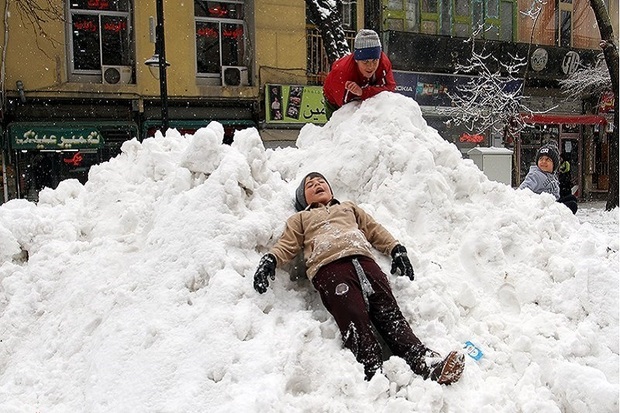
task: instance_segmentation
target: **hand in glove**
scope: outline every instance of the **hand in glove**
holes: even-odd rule
[[[402,276],[407,276],[410,280],[414,281],[414,271],[411,264],[406,251],[405,247],[399,244],[400,245],[395,246],[391,252],[392,260],[391,274],[395,274],[398,270]]]
[[[276,259],[273,254],[268,253],[262,257],[259,263],[258,267],[254,276],[254,288],[258,293],[262,294],[266,292],[269,285],[268,276],[269,276],[273,282],[275,279]]]

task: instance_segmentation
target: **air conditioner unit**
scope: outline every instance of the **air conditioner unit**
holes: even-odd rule
[[[102,83],[111,85],[130,84],[132,80],[132,66],[103,65],[101,67],[102,79]]]
[[[243,66],[222,66],[221,74],[222,82],[222,86],[245,86],[249,85],[248,76],[248,68]]]

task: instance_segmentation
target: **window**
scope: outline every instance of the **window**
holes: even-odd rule
[[[221,66],[243,66],[245,61],[245,39],[246,27],[244,21],[244,0],[233,0],[217,2],[198,0],[194,0],[195,17],[197,73],[199,77],[221,77]]]
[[[557,44],[562,47],[570,47],[572,44],[572,17],[573,9],[572,0],[560,0],[558,10],[559,8],[559,13],[557,16],[558,19]]]
[[[438,8],[438,0],[421,0],[420,6],[421,10],[421,24],[420,28],[422,33],[427,34],[438,34],[439,26],[439,18],[440,16]]]
[[[417,0],[383,0],[383,18],[384,28],[388,30],[407,31],[417,31],[418,21],[417,15],[418,11]]]
[[[513,41],[513,35],[516,4],[515,0],[483,0],[479,1],[461,0],[382,0],[383,25],[385,29],[435,35],[447,35],[467,38],[484,22],[484,30],[480,31],[479,37],[491,40]]]
[[[69,9],[71,32],[69,45],[70,49],[70,62],[71,74],[100,75],[102,65],[130,66],[132,62],[132,49],[130,32],[131,28],[130,19],[130,0],[70,0]]]
[[[355,30],[356,26],[357,8],[357,0],[342,0],[342,21],[344,30]]]
[[[472,26],[470,3],[468,0],[454,0],[454,21],[453,25],[454,31],[454,35],[458,37],[469,37],[470,33],[470,29]],[[475,20],[476,25],[481,23],[479,20]]]
[[[499,31],[499,40],[509,42],[513,42],[513,21],[515,13],[514,10],[514,3],[511,1],[502,1],[500,7],[500,21],[501,23]]]

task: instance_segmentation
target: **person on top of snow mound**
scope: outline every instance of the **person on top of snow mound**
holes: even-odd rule
[[[459,379],[464,369],[464,355],[455,351],[451,352],[442,360],[439,354],[426,347],[416,336],[398,306],[386,276],[374,260],[371,246],[392,257],[391,274],[398,273],[414,280],[414,273],[405,248],[383,227],[361,208],[351,201],[340,202],[333,198],[331,187],[325,177],[316,171],[304,177],[297,189],[295,206],[298,212],[288,219],[283,234],[267,254],[262,257],[254,277],[254,289],[260,293],[265,293],[269,284],[268,278],[275,280],[275,268],[290,261],[303,250],[308,277],[318,292],[326,308],[333,316],[341,332],[345,346],[353,352],[357,360],[364,365],[365,379],[370,380],[377,370],[381,368],[383,361],[381,345],[374,332],[373,325],[395,355],[404,359],[415,373],[443,384],[451,384]]]
[[[354,100],[365,100],[383,91],[395,91],[396,85],[392,70],[392,65],[388,57],[382,50],[378,34],[374,30],[361,29],[354,39],[354,53],[346,55],[334,62],[324,82],[323,89],[326,119],[330,119],[333,112],[347,103]]]
[[[577,199],[574,195],[570,194],[560,197],[560,184],[556,172],[559,167],[559,162],[560,158],[558,149],[553,141],[540,147],[536,154],[536,165],[532,165],[528,173],[519,187],[519,189],[528,189],[537,194],[548,193],[554,196],[557,202],[564,203],[575,215],[578,209]]]

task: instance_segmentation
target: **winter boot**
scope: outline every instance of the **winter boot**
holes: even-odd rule
[[[449,385],[459,380],[463,372],[465,365],[465,360],[464,355],[456,351],[452,351],[443,360],[430,365],[430,373],[428,378],[441,384]]]
[[[431,372],[431,366],[442,361],[440,354],[422,345],[420,345],[411,349],[405,357],[405,359],[411,368],[413,372],[421,376],[425,379],[427,379]]]

